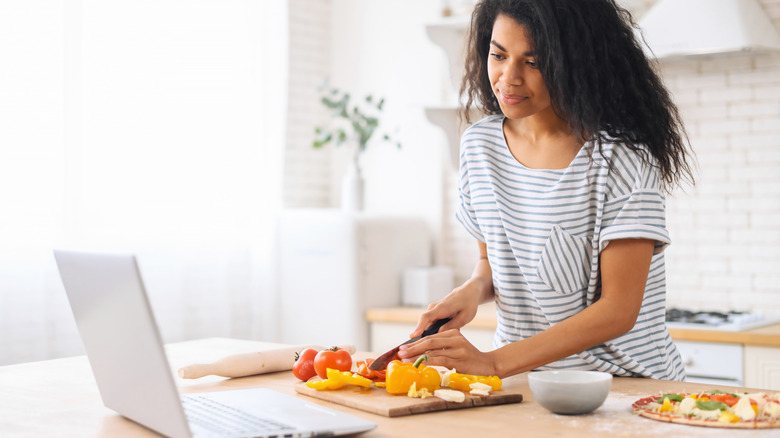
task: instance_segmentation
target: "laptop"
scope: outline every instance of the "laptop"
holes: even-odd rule
[[[131,420],[164,435],[174,437],[301,437],[355,434],[375,429],[376,423],[266,388],[232,390],[194,394],[179,394],[145,290],[136,259],[133,254],[108,254],[55,250],[54,256],[104,405]]]

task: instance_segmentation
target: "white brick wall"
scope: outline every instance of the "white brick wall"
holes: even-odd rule
[[[670,306],[682,306],[700,309],[735,309],[780,314],[780,239],[780,74],[780,55],[692,60],[662,66],[663,75],[681,110],[700,166],[697,186],[688,193],[679,192],[668,200],[668,225],[673,241],[667,252],[668,284],[668,302]],[[780,29],[780,0],[763,0],[761,5]]]
[[[667,249],[668,305],[699,309],[735,309],[780,314],[780,53],[770,56],[729,58],[709,60],[691,60],[664,65],[661,71],[683,115],[700,168],[696,186],[687,193],[679,191],[668,199],[668,227],[674,243]],[[470,275],[476,250],[474,239],[467,234],[447,228],[461,226],[453,220],[445,224],[447,263],[454,265],[460,282]],[[452,171],[445,185],[445,208],[451,218],[457,204],[457,175]],[[761,0],[761,4],[780,30],[780,0]],[[623,0],[638,20],[655,0]]]

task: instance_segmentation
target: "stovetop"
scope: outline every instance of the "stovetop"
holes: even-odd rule
[[[666,312],[667,327],[672,328],[729,331],[739,331],[752,329],[774,324],[780,322],[780,316],[768,316],[758,312],[743,312],[731,311],[727,312],[711,311],[693,311],[675,308],[669,308]]]

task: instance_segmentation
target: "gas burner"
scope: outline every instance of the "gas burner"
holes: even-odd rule
[[[711,311],[693,311],[675,308],[669,308],[666,312],[667,327],[672,328],[696,329],[736,331],[746,330],[780,322],[780,317],[769,317],[757,312],[743,312],[731,311],[727,312]]]

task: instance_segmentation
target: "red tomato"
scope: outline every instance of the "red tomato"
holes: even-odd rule
[[[341,371],[351,371],[352,363],[352,358],[348,351],[337,347],[332,347],[332,348],[321,351],[314,357],[314,368],[318,376],[324,379],[327,379],[327,369],[329,368]]]
[[[318,353],[316,350],[309,348],[300,352],[300,354],[296,353],[296,359],[292,370],[295,377],[303,381],[306,381],[317,374],[314,368],[314,359]]]
[[[734,406],[740,399],[728,394],[710,394],[708,396],[710,400],[718,401],[723,403],[730,407]]]

